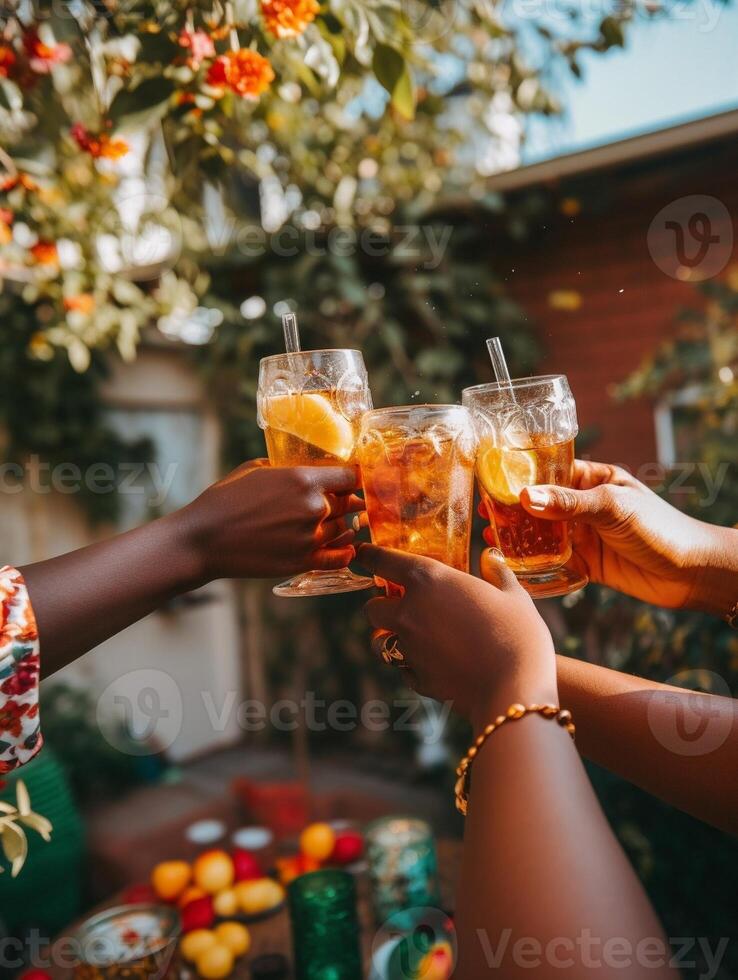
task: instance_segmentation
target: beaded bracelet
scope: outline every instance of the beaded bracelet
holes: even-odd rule
[[[469,777],[472,763],[481,748],[492,733],[508,721],[518,720],[529,714],[537,713],[547,719],[555,719],[560,726],[564,727],[574,740],[575,734],[575,728],[570,711],[551,704],[542,705],[534,704],[527,706],[517,703],[512,703],[504,715],[500,715],[479,735],[462,760],[456,770],[457,780],[455,785],[456,807],[461,814],[466,816],[468,804]]]

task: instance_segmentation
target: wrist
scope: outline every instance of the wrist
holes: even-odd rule
[[[518,703],[528,706],[535,704],[558,704],[558,690],[556,678],[554,657],[552,652],[550,666],[536,671],[510,669],[493,689],[480,695],[472,706],[469,719],[476,734],[498,716],[504,714],[511,704]]]
[[[172,573],[172,594],[180,594],[200,587],[210,581],[212,577],[208,570],[207,549],[203,547],[203,535],[189,507],[185,507],[162,518],[158,522],[164,535],[165,543],[162,550]]]
[[[694,581],[692,590],[686,604],[690,608],[697,609],[721,617],[726,617],[738,599],[738,529],[734,528],[705,525],[707,542],[695,560]]]

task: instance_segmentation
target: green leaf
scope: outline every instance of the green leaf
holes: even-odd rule
[[[111,104],[109,115],[117,131],[129,131],[139,128],[144,128],[166,115],[169,100],[174,90],[174,82],[170,79],[162,77],[146,79],[132,90],[125,89],[118,93]]]
[[[389,93],[393,107],[407,119],[413,119],[415,111],[415,89],[413,79],[409,67],[402,54],[390,45],[378,44],[375,50],[373,58],[373,68],[376,78],[385,90]]]

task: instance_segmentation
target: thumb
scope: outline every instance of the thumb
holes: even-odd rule
[[[480,560],[480,569],[481,575],[484,580],[502,591],[506,591],[519,587],[515,575],[505,562],[502,552],[495,548],[488,548],[482,552]]]
[[[612,522],[619,512],[619,504],[611,486],[602,486],[587,490],[577,490],[572,488],[548,485],[526,487],[521,491],[520,499],[526,511],[534,516],[550,520],[569,520],[576,518],[591,524],[603,524]]]

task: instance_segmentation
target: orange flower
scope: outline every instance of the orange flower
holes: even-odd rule
[[[266,27],[277,38],[293,38],[304,32],[309,23],[314,20],[320,9],[319,0],[262,0],[261,7]]]
[[[32,28],[24,35],[23,42],[29,60],[29,64],[32,70],[39,74],[48,74],[54,65],[69,61],[72,56],[72,49],[68,44],[64,43],[49,45],[45,44],[40,38],[36,28]]]
[[[19,186],[28,191],[34,191],[38,189],[35,183],[27,173],[18,172],[0,180],[0,192],[8,193]]]
[[[12,230],[9,224],[1,220],[0,221],[0,245],[8,245],[12,240]]]
[[[217,87],[226,87],[246,99],[257,100],[275,78],[274,72],[268,60],[252,49],[239,49],[218,57],[211,66],[207,78],[208,84]]]
[[[95,310],[95,297],[88,293],[78,294],[73,296],[65,297],[63,303],[65,310],[69,311],[78,312],[89,315]]]
[[[16,63],[17,59],[13,49],[8,45],[4,44],[0,44],[0,77],[9,78],[12,70]]]
[[[79,122],[70,128],[70,134],[81,149],[89,154],[94,158],[101,158],[116,159],[126,155],[129,151],[129,146],[124,140],[111,138],[107,133],[94,134],[90,132]]]
[[[36,244],[31,247],[30,251],[37,263],[41,265],[58,265],[59,260],[56,243],[43,240],[39,240]]]

